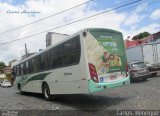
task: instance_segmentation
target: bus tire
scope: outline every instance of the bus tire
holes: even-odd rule
[[[50,96],[50,91],[49,87],[47,83],[44,83],[42,86],[42,92],[45,99],[46,101],[47,99],[47,101],[52,99],[51,94]]]

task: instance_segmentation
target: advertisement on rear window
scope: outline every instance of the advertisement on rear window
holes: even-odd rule
[[[87,54],[89,63],[91,63],[95,65],[98,75],[102,75],[107,73],[125,71],[126,56],[125,51],[122,34],[120,33],[115,33],[103,31],[101,32],[97,32],[91,31],[88,38],[86,40]]]

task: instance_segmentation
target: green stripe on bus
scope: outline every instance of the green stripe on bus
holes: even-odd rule
[[[26,83],[30,82],[31,81],[40,80],[44,80],[48,74],[51,74],[49,73],[41,73],[43,74],[39,74],[34,76],[29,79],[28,79]]]

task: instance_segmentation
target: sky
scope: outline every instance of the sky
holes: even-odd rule
[[[24,25],[38,20],[54,14],[67,9],[83,3],[89,0],[0,0],[0,44],[6,42],[11,41],[15,39],[21,38],[37,33],[69,23],[89,16],[109,10],[115,9],[111,11],[86,20],[63,27],[49,31],[60,33],[72,35],[73,34],[84,28],[107,28],[119,31],[121,31],[125,40],[129,35],[131,38],[138,33],[146,31],[152,34],[160,31],[160,0],[142,0],[134,4],[123,7],[116,9],[113,8],[133,2],[137,0],[94,0],[86,4],[69,11],[60,14],[49,18],[45,20],[17,29],[13,31],[5,32],[7,31]],[[28,38],[18,41],[2,45],[0,45],[0,60],[8,64],[8,62],[14,59],[18,59],[19,60],[24,53],[24,47],[26,42],[27,48],[29,52],[37,52],[41,49],[45,49],[45,44],[46,32],[41,34]]]

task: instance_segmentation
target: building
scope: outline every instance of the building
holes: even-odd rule
[[[10,66],[6,66],[5,68],[1,68],[0,70],[0,74],[11,74],[12,70],[12,67]]]
[[[10,75],[12,71],[12,68],[9,66],[4,67],[6,68],[1,68],[0,71],[0,82],[3,82],[1,81],[6,80],[8,74],[9,75]]]
[[[9,75],[10,76],[11,75],[13,66],[17,63],[17,60],[15,59],[9,62],[9,66],[3,67],[5,68],[0,68],[0,82],[2,82],[2,81],[7,79]]]
[[[137,46],[138,45],[144,44],[150,42],[157,41],[155,40],[160,39],[160,32],[156,32],[158,33],[155,33],[149,36],[139,40],[127,40],[129,39],[124,40],[124,43],[126,48],[133,47]]]
[[[67,38],[69,35],[65,34],[63,34],[52,32],[48,32],[46,36],[46,47],[47,47],[54,44]]]
[[[0,81],[1,83],[4,79],[5,81],[6,75],[5,74],[0,74]]]
[[[139,45],[153,41],[154,41],[153,35],[151,35],[149,36],[139,40],[130,40],[126,39],[125,42],[125,46],[126,48],[130,47],[134,47],[138,45]]]

